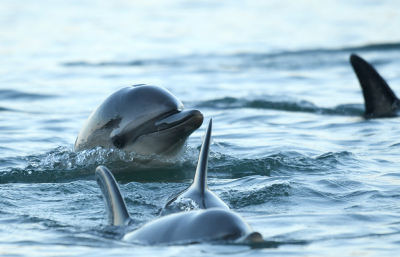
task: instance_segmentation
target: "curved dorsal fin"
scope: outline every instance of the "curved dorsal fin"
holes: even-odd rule
[[[195,187],[200,193],[203,197],[207,186],[207,172],[208,160],[210,144],[211,140],[212,126],[212,119],[210,119],[207,129],[206,129],[203,141],[198,160],[198,162],[194,179],[193,183],[190,187]]]
[[[379,74],[371,65],[360,57],[354,54],[350,55],[350,61],[353,68],[357,76],[363,91],[364,98],[365,102],[366,114],[367,117],[379,117],[390,116],[394,115],[400,105],[400,101],[399,100],[383,78]]]
[[[207,174],[208,158],[211,141],[212,125],[212,120],[211,118],[207,127],[200,151],[196,172],[192,184],[187,188],[181,192],[176,196],[167,202],[165,208],[171,205],[180,199],[188,198],[193,200],[197,204],[199,209],[206,209],[214,207],[229,209],[228,205],[225,203],[207,187]],[[180,210],[183,209],[179,206]],[[185,205],[184,208],[188,208]]]
[[[97,182],[101,189],[106,205],[108,216],[108,225],[121,226],[128,225],[131,219],[127,210],[126,204],[121,193],[113,175],[105,166],[97,166],[95,173],[95,177]]]

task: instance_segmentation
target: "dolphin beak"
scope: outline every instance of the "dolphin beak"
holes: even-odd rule
[[[190,110],[176,111],[176,110],[165,114],[155,122],[152,122],[151,129],[135,137],[134,144],[131,144],[130,148],[125,148],[130,151],[135,151],[140,154],[145,155],[155,153],[159,154],[161,153],[166,156],[175,156],[180,150],[185,143],[187,138],[197,129],[202,125],[203,119],[203,114],[197,110]]]
[[[194,128],[194,130],[200,127],[202,124],[204,118],[202,113],[200,111],[196,110],[184,110],[176,113],[174,113],[166,117],[165,116],[156,122],[155,125],[161,130],[162,130],[177,126],[183,124],[184,122],[186,126],[189,126]]]

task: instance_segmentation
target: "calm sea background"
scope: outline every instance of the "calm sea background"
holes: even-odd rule
[[[366,120],[362,117],[364,109],[361,89],[349,62],[349,54],[356,53],[373,64],[396,93],[400,96],[400,2],[371,0],[313,1],[207,1],[182,0],[160,1],[49,1],[0,0],[0,256],[332,256],[398,256],[400,246],[400,117]],[[117,177],[132,217],[144,222],[156,219],[168,198],[188,186],[193,178],[205,125],[213,117],[213,141],[209,163],[209,187],[262,234],[267,244],[260,246],[208,243],[172,246],[142,246],[122,242],[123,229],[106,226],[106,213],[100,189],[94,180],[94,170],[100,163],[120,173]],[[166,165],[143,167],[132,162],[136,154],[100,148],[73,153],[73,143],[84,121],[100,102],[117,88],[141,83],[158,85],[166,88],[179,98],[187,108],[198,108],[205,116],[205,123],[190,138],[183,154]]]

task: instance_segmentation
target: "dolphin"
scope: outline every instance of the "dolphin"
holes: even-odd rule
[[[240,215],[233,211],[220,208],[212,208],[204,210],[194,210],[166,215],[147,223],[135,230],[124,235],[123,241],[148,245],[169,244],[186,244],[190,243],[214,240],[228,240],[238,242],[264,242],[260,233],[254,232],[248,224]],[[114,178],[110,171],[105,166],[98,166],[95,172],[96,180],[100,187],[104,198],[108,214],[108,224],[115,226],[124,226],[132,224],[133,220],[129,215],[124,199]]]
[[[171,211],[177,210],[190,209],[206,209],[214,207],[217,207],[225,209],[229,209],[228,205],[225,203],[207,187],[207,170],[209,151],[211,139],[212,127],[212,119],[210,119],[207,129],[206,129],[203,141],[198,160],[197,168],[193,182],[188,188],[184,190],[174,197],[165,205],[164,209]]]
[[[115,148],[127,151],[133,151],[141,155],[160,154],[168,157],[174,156],[179,152],[189,136],[198,128],[200,127],[203,121],[203,116],[201,112],[197,110],[185,110],[183,105],[180,100],[167,90],[158,86],[140,84],[129,87],[125,87],[117,90],[107,97],[92,113],[85,122],[78,135],[75,143],[74,150],[78,151],[95,147]]]
[[[350,58],[350,62],[357,76],[363,91],[363,94],[365,102],[365,118],[390,117],[397,116],[400,105],[400,100],[399,100],[386,82],[373,67],[373,66],[360,57],[355,54],[351,54]]]

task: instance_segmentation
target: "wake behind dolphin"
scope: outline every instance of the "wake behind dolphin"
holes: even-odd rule
[[[185,110],[183,104],[175,96],[165,89],[161,87],[148,85],[134,85],[136,86],[122,88],[114,92],[103,101],[93,112],[85,122],[76,140],[74,149],[78,151],[95,147],[115,148],[127,151],[133,151],[141,155],[160,154],[167,156],[173,156],[177,154],[185,143],[187,139],[196,129],[200,127],[203,121],[203,116],[201,112],[197,110]]]
[[[366,118],[389,117],[397,116],[400,105],[400,100],[399,100],[386,82],[373,67],[373,66],[360,57],[354,54],[350,55],[350,61],[353,68],[357,76],[363,91],[363,94],[365,102],[365,114]]]
[[[165,244],[185,244],[213,240],[233,240],[236,242],[263,242],[262,236],[257,232],[253,232],[251,228],[245,220],[239,215],[232,211],[219,208],[214,208],[205,210],[195,210],[171,214],[161,217],[146,224],[134,231],[126,234],[123,238],[124,241],[148,245]],[[130,217],[124,200],[116,182],[110,171],[105,166],[99,166],[96,170],[95,174],[96,180],[102,191],[105,201],[108,214],[108,224],[116,226],[125,226],[133,221]]]

